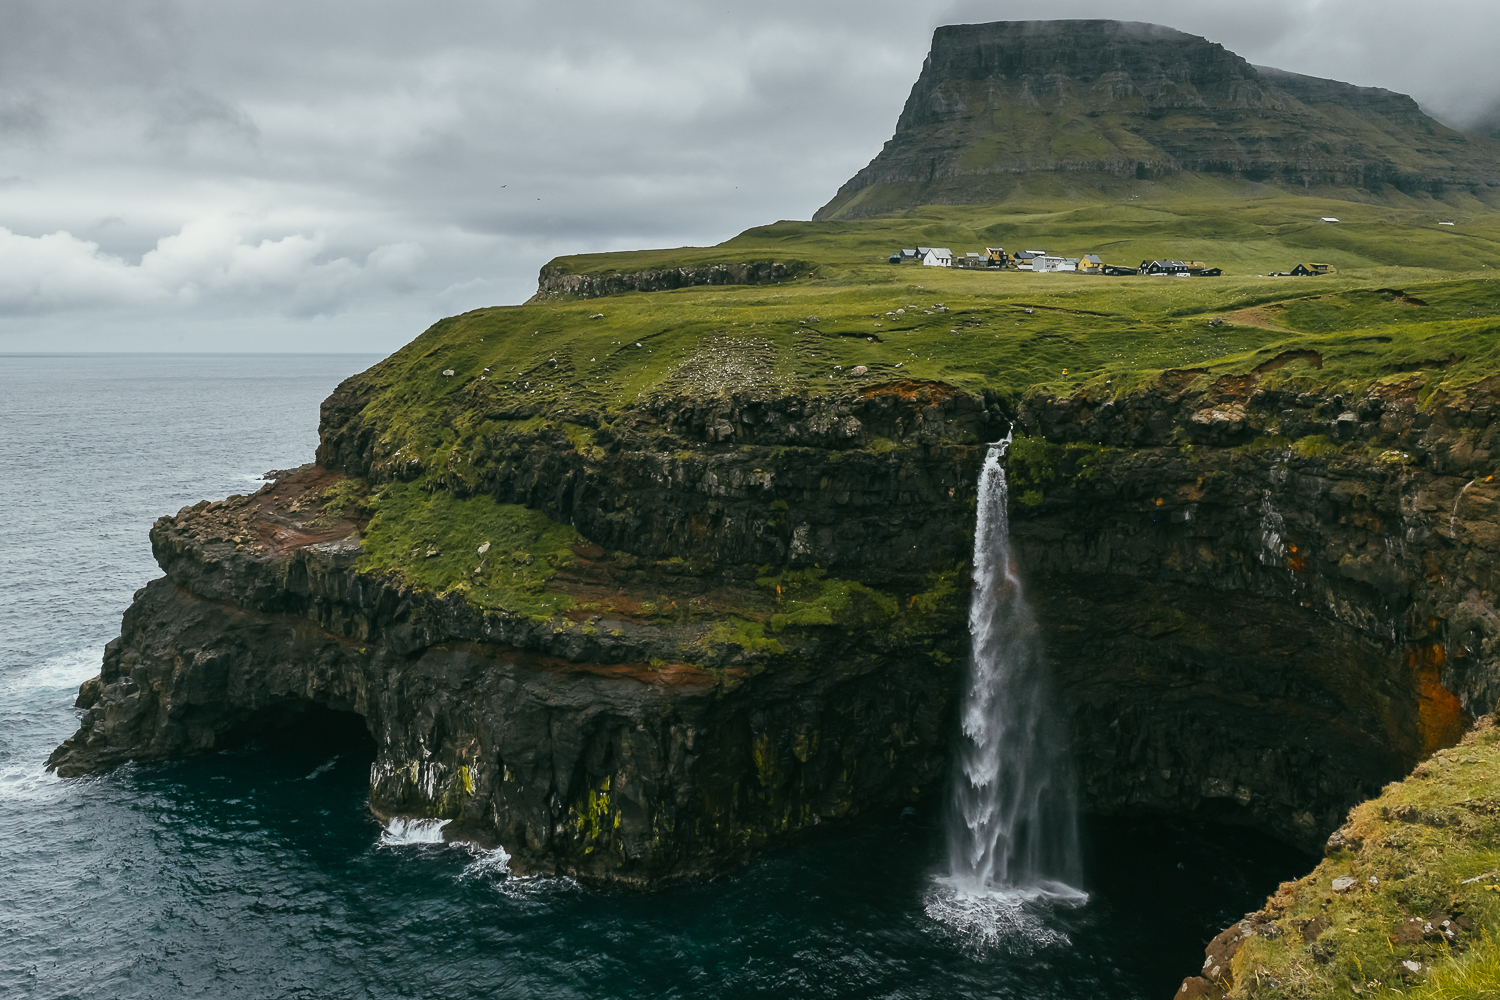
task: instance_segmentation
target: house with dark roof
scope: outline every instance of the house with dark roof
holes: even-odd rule
[[[1151,260],[1142,262],[1136,273],[1155,276],[1178,276],[1182,277],[1201,276],[1222,276],[1222,270],[1218,268],[1208,268],[1202,262],[1175,260]]]

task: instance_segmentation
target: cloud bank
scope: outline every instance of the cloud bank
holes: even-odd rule
[[[809,216],[888,139],[937,24],[1034,17],[1035,6],[1011,1],[723,4],[652,0],[636,3],[441,0],[422,6],[378,0],[265,0],[253,5],[213,5],[176,0],[58,3],[48,0],[0,0],[7,27],[0,48],[0,350],[153,349],[393,350],[442,314],[526,299],[542,263],[559,253],[718,242],[753,224]],[[1406,4],[1325,0],[1181,6],[1080,0],[1049,7],[1050,15],[1152,20],[1208,37],[1258,63],[1407,92],[1450,123],[1482,120],[1500,97],[1500,72],[1487,52],[1500,12],[1476,3],[1428,3],[1416,20]]]

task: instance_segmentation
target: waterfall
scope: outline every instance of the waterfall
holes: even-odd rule
[[[1077,821],[1076,783],[1062,722],[1054,708],[1037,624],[1028,604],[1010,550],[1007,479],[1002,460],[1011,439],[990,446],[979,481],[973,567],[974,584],[969,621],[972,647],[967,688],[964,693],[947,820],[949,873],[928,897],[927,913],[981,944],[1004,943],[1016,948],[1067,942],[1064,934],[1046,923],[1054,905],[1086,902],[1088,896],[1077,888],[1082,876]]]

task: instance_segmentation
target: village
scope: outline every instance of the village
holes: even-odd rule
[[[1030,271],[1037,273],[1072,273],[1114,276],[1143,275],[1189,277],[1210,277],[1222,275],[1222,270],[1197,261],[1169,260],[1146,260],[1136,267],[1105,264],[1098,255],[1088,254],[1078,258],[1050,254],[1044,250],[1021,250],[1010,254],[1002,247],[986,247],[983,253],[969,251],[957,257],[951,249],[942,247],[917,247],[893,251],[888,260],[893,264],[912,262],[928,266],[966,269]]]
[[[1164,259],[1143,261],[1136,267],[1107,264],[1096,254],[1073,257],[1054,255],[1044,250],[1023,250],[1010,254],[1002,247],[986,247],[983,253],[969,251],[958,257],[947,247],[919,247],[893,251],[889,257],[890,264],[917,263],[927,266],[982,270],[1030,271],[1036,273],[1071,273],[1116,276],[1138,275],[1188,277],[1214,277],[1223,275],[1222,269],[1208,266],[1204,262]],[[1289,270],[1269,273],[1270,277],[1307,277],[1328,274],[1334,269],[1327,263],[1299,263]],[[1323,222],[1337,222],[1337,219],[1324,219]]]

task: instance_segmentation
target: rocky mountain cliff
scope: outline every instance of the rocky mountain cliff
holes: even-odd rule
[[[864,217],[925,204],[964,204],[1002,199],[1022,181],[1051,175],[1076,189],[1197,172],[1302,187],[1321,186],[1440,194],[1451,188],[1485,191],[1500,184],[1500,143],[1490,136],[1457,132],[1430,118],[1406,95],[1258,67],[1207,39],[1156,25],[1100,20],[1002,22],[940,27],[891,141],[814,216],[815,220]]]

